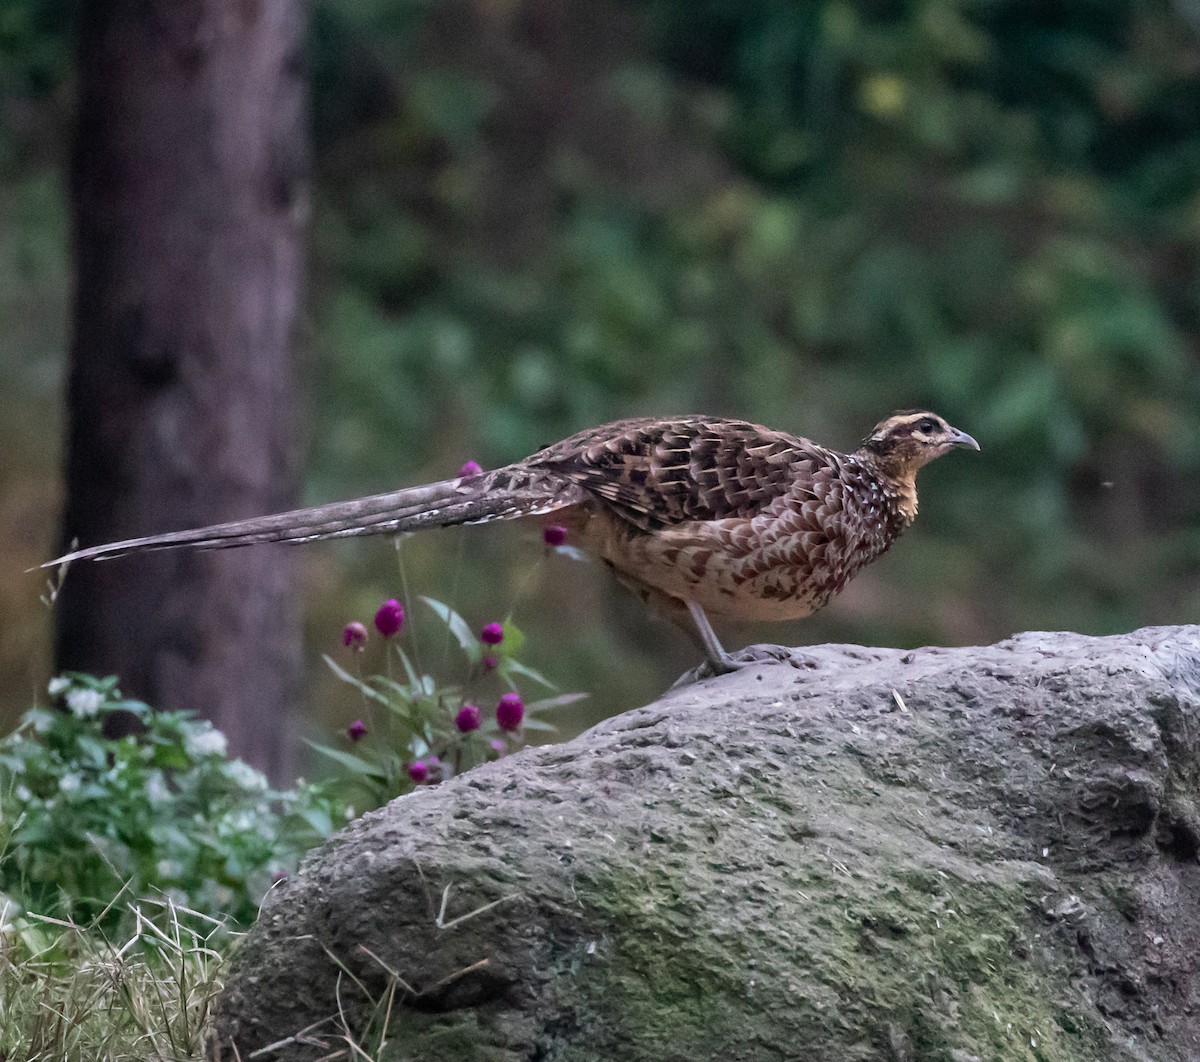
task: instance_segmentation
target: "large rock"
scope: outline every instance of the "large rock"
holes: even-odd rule
[[[1110,639],[1030,632],[991,647],[902,651],[829,645],[803,651],[801,669],[769,664],[672,693],[653,705],[612,719],[566,745],[531,750],[394,802],[357,822],[310,856],[296,876],[276,890],[239,954],[215,1015],[213,1057],[289,1059],[320,1058],[349,1026],[373,1058],[508,1061],[591,1060],[946,1060],[1190,1060],[1200,1058],[1200,866],[1200,628],[1158,628]],[[378,1032],[389,1000],[388,1048],[378,1054]]]

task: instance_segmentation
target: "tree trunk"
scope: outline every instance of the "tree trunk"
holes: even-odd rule
[[[302,280],[308,161],[303,60],[304,10],[299,0],[96,0],[85,6],[79,53],[80,98],[72,174],[76,287],[69,390],[69,431],[64,539],[87,544],[278,510],[295,503],[298,479],[293,346]],[[189,708],[209,717],[229,735],[232,751],[281,778],[300,659],[294,556],[287,549],[259,548],[222,555],[168,552],[72,568],[57,608],[56,657],[60,668],[119,674],[123,690],[160,708]]]

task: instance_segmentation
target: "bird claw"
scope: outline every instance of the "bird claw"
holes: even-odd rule
[[[800,650],[774,644],[761,643],[748,646],[731,654],[726,652],[719,668],[708,659],[686,672],[670,687],[676,689],[725,674],[730,674],[759,664],[787,664],[796,669],[811,667],[810,659]]]

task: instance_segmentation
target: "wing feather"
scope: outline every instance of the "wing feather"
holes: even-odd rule
[[[631,524],[647,531],[689,522],[753,516],[789,492],[806,495],[813,480],[836,464],[836,454],[803,439],[741,421],[686,416],[672,421],[637,420],[620,422],[572,437],[535,455],[529,462],[553,469]]]

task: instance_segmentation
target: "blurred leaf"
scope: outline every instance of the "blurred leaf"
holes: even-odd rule
[[[522,723],[522,728],[529,731],[548,733],[556,733],[558,728],[551,724],[543,720],[526,716]]]
[[[346,751],[334,748],[312,741],[305,741],[309,746],[321,754],[333,760],[356,774],[381,779],[385,777],[383,770],[376,764]]]
[[[520,655],[525,646],[526,639],[524,634],[508,616],[502,623],[503,633],[503,639],[500,646],[506,657],[516,657]]]
[[[367,683],[346,671],[331,658],[327,654],[323,654],[323,659],[331,671],[342,681],[354,687],[366,696],[384,705],[388,704],[388,698]]]
[[[544,677],[541,673],[526,665],[515,660],[506,660],[505,665],[508,672],[527,678],[549,689],[557,689],[556,685]]]
[[[564,694],[553,697],[540,699],[525,706],[527,713],[536,713],[546,711],[576,703],[588,697],[587,693],[577,693]]]
[[[421,600],[435,612],[455,638],[463,651],[474,664],[482,658],[482,648],[478,637],[463,617],[447,605],[434,599],[422,595]]]

